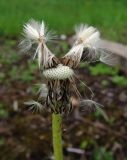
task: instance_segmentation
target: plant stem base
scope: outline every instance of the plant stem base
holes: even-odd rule
[[[61,114],[57,114],[53,113],[52,116],[52,128],[53,142],[54,156],[54,160],[63,160],[63,155],[62,140],[62,135],[61,128],[62,118]]]

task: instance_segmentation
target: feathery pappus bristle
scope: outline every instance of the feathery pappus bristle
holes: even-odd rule
[[[79,104],[82,110],[82,111],[89,112],[93,112],[97,110],[102,108],[104,106],[90,99],[86,99],[79,102],[81,103]]]
[[[70,51],[63,57],[69,60],[73,60],[75,62],[73,66],[73,68],[77,67],[80,63],[81,61],[88,62],[93,62],[100,61],[106,64],[111,65],[115,65],[119,64],[118,60],[118,56],[117,56],[110,51],[106,50],[106,49],[101,47],[101,45],[100,40],[101,42],[100,36],[100,32],[95,28],[91,26],[81,24],[81,25],[75,28],[76,33],[75,38],[75,42]]]
[[[64,57],[69,58],[75,61],[75,63],[76,61],[75,66],[78,66],[81,60],[84,49],[85,48],[90,47],[88,48],[94,47],[94,49],[97,45],[100,39],[100,35],[99,31],[95,28],[94,27],[81,24],[81,25],[75,28],[76,33],[75,38],[75,42],[72,48],[71,49]]]
[[[43,38],[44,41],[45,37],[45,25],[43,21],[42,22],[42,23],[36,21],[32,19],[28,21],[29,22],[25,24],[24,27],[23,32],[24,30],[24,36],[29,39],[34,40],[37,42],[37,41],[42,40],[39,38]]]
[[[97,45],[97,41],[98,43],[100,39],[100,32],[95,28],[94,27],[81,24],[81,25],[75,28],[76,34],[76,44],[81,44],[85,45],[92,46],[92,47]]]
[[[40,112],[44,110],[44,106],[38,102],[33,100],[23,103],[28,106],[29,106],[29,109],[32,110],[34,111],[32,112]]]
[[[47,28],[44,23],[43,20],[41,23],[36,21],[32,19],[28,21],[29,22],[25,24],[23,30],[23,34],[24,38],[19,45],[21,49],[22,52],[26,52],[31,49],[31,48],[33,45],[37,45],[33,58],[33,59],[37,56],[38,56],[38,60],[39,68],[40,68],[42,62],[44,67],[46,64],[47,66],[48,60],[49,59],[51,59],[50,56],[53,57],[53,55],[49,49],[47,48],[46,43],[48,41],[52,41],[50,40],[55,39],[55,37],[52,33],[52,32],[47,30]]]

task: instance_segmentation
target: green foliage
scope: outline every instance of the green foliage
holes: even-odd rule
[[[119,86],[123,87],[127,87],[127,77],[117,75],[113,77],[112,78],[112,82],[118,85]]]
[[[95,76],[100,75],[114,75],[118,74],[119,69],[114,67],[115,68],[113,68],[101,63],[100,63],[95,66],[91,66],[89,67],[91,74],[91,75]]]
[[[33,73],[32,75],[33,71],[32,73],[28,70],[29,71],[25,70],[24,70],[20,76],[21,76],[20,79],[21,80],[25,82],[31,82],[34,78]]]
[[[88,141],[85,140],[81,142],[80,147],[80,148],[85,149],[88,145]]]
[[[0,146],[2,146],[5,142],[6,141],[2,138],[0,138]]]
[[[106,149],[102,147],[97,149],[94,151],[94,160],[113,160],[113,156],[112,152],[108,151],[106,151]]]
[[[60,44],[62,49],[65,53],[61,53],[64,54],[68,52],[68,44],[65,40],[65,42],[63,42]]]
[[[100,64],[98,64],[94,66],[90,66],[88,67],[90,71],[91,75],[95,76],[102,75],[108,75],[112,76],[111,79],[112,82],[121,87],[127,87],[127,77],[120,75],[118,75],[119,71],[119,68],[115,67],[112,67],[114,68],[108,66],[104,64],[98,63]],[[104,87],[109,85],[109,82],[107,80],[103,80],[101,83]]]
[[[88,138],[88,140],[85,136],[85,139],[80,143],[80,147],[81,149],[85,149],[92,145],[95,145],[95,143],[94,139]]]
[[[11,48],[15,46],[9,46],[7,42],[6,42],[1,50],[2,50],[0,53],[0,63],[2,63],[2,65],[13,65],[13,63],[17,62],[20,57],[14,50],[14,49]],[[9,39],[9,44],[11,42]]]
[[[7,112],[2,104],[0,104],[0,118],[7,118],[8,116],[8,112]]]
[[[10,78],[14,80],[21,80],[25,82],[29,82],[33,80],[35,78],[34,75],[36,68],[37,70],[37,65],[36,65],[33,63],[29,63],[28,66],[27,70],[23,68],[18,69],[20,68],[16,66],[13,66],[9,73]]]
[[[13,79],[18,79],[19,75],[20,75],[18,69],[18,67],[17,66],[13,66],[10,71],[9,74],[10,78]]]
[[[0,3],[0,34],[3,35],[11,35],[9,36],[19,35],[22,29],[22,25],[29,19],[32,17],[38,20],[40,20],[44,19],[47,23],[51,27],[56,30],[60,33],[68,33],[72,32],[72,29],[75,24],[84,23],[88,24],[93,25],[100,28],[104,36],[104,37],[127,43],[125,33],[126,35],[126,30],[127,22],[126,20],[127,14],[126,10],[127,2],[126,0],[119,1],[111,0],[104,1],[98,0],[94,1],[94,0],[88,1],[80,0],[81,1],[74,0],[73,1],[66,0],[21,0],[23,1],[15,0],[9,1],[1,0]],[[115,12],[114,10],[115,7]]]
[[[0,63],[2,67],[2,69],[0,73],[0,83],[8,83],[10,77],[11,80],[20,80],[25,82],[29,82],[33,80],[35,78],[34,74],[36,73],[35,71],[37,68],[37,61],[32,62],[30,61],[27,62],[27,58],[25,63],[24,61],[24,67],[22,64],[20,59],[24,58],[23,57],[23,55],[21,55],[14,50],[13,48],[15,45],[16,41],[12,40],[7,40],[9,41],[6,41],[3,47],[4,48],[0,48],[1,49],[0,58]],[[26,67],[27,67],[27,69],[23,68]],[[28,66],[25,66],[26,65]]]
[[[37,64],[33,63],[29,63],[28,69],[26,70],[22,70],[22,73],[20,75],[20,79],[23,81],[28,82],[32,81],[35,77],[34,76],[35,71],[37,68],[38,67]]]
[[[109,81],[107,80],[103,80],[102,79],[101,84],[103,87],[107,87],[109,85]]]
[[[3,81],[5,77],[5,74],[1,72],[0,75],[0,82],[4,82]]]
[[[89,66],[89,64],[87,63],[81,62],[80,64],[80,68],[88,68]]]

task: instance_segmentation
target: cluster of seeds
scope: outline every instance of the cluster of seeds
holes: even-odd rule
[[[72,69],[70,67],[62,65],[63,64],[59,64],[56,68],[53,68],[45,70],[43,72],[44,77],[47,79],[58,80],[56,79],[61,80],[66,79],[72,77],[74,73]]]

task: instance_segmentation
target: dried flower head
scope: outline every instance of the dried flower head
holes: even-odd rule
[[[42,70],[43,77],[45,77],[47,84],[45,85],[41,85],[39,93],[40,93],[39,99],[42,104],[32,101],[32,106],[35,106],[36,104],[39,109],[44,106],[50,109],[50,111],[57,113],[69,113],[73,107],[72,102],[72,93],[74,92],[77,97],[79,101],[80,106],[84,105],[94,110],[98,107],[95,106],[102,106],[92,100],[93,94],[91,96],[90,100],[83,100],[77,88],[75,81],[75,75],[74,71],[79,65],[81,61],[85,62],[89,62],[100,61],[106,64],[113,65],[117,63],[117,58],[114,54],[107,50],[99,46],[100,36],[100,32],[95,28],[91,26],[83,25],[83,24],[76,28],[76,33],[75,40],[74,44],[68,53],[63,57],[59,59],[49,50],[46,43],[53,38],[50,37],[51,33],[52,32],[48,32],[42,20],[42,24],[31,19],[24,27],[24,35],[25,39],[21,42],[21,46],[24,51],[29,51],[33,44],[37,44],[37,47],[34,56],[38,55],[38,63]]]

